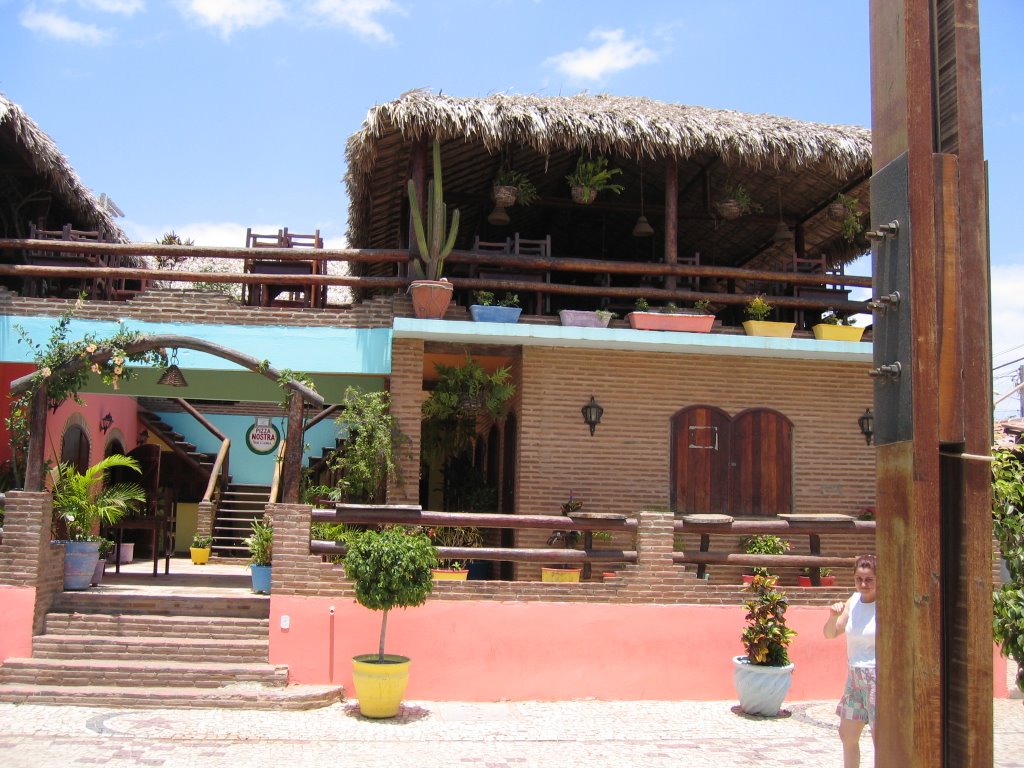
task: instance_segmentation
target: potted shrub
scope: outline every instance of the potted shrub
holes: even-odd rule
[[[852,244],[864,229],[861,218],[862,214],[860,203],[857,198],[840,193],[835,200],[828,205],[827,214],[829,219],[840,224],[840,229],[842,237]]]
[[[566,564],[560,564],[555,566],[542,567],[542,582],[579,582],[582,568]],[[548,546],[560,545],[567,549],[574,549],[582,537],[582,533],[577,530],[555,530],[547,541]],[[570,517],[582,508],[582,502],[573,498],[571,490],[568,500],[560,505],[561,514]]]
[[[826,587],[830,587],[835,585],[835,579],[830,568],[819,568],[819,586]],[[803,568],[803,574],[798,577],[799,586],[804,587],[809,587],[814,586],[812,581],[811,568]]]
[[[207,563],[211,554],[212,544],[212,536],[196,534],[193,537],[190,548],[190,554],[192,563],[196,565],[202,565]]]
[[[614,313],[606,310],[595,310],[597,311],[564,309],[559,311],[560,322],[564,326],[589,327],[607,327],[612,319],[615,317]]]
[[[458,230],[460,214],[458,208],[452,212],[451,227],[447,227],[447,211],[443,198],[440,144],[435,138],[433,145],[433,178],[427,192],[426,215],[422,213],[413,180],[408,181],[408,190],[414,233],[418,251],[410,263],[410,271],[414,279],[409,288],[416,317],[426,319],[439,319],[444,316],[451,299],[453,287],[442,278],[444,262],[453,249]]]
[[[538,200],[539,196],[534,185],[525,174],[514,170],[503,170],[498,173],[493,182],[492,191],[492,197],[496,205],[505,208],[511,207],[517,203],[525,207],[530,205]]]
[[[640,330],[660,330],[705,333],[710,332],[715,320],[707,300],[697,300],[692,309],[680,308],[670,301],[661,311],[652,311],[646,299],[638,299],[637,308],[627,316],[631,327]]]
[[[252,591],[259,594],[269,594],[271,590],[271,570],[273,535],[272,526],[268,520],[264,519],[252,521],[252,534],[243,541],[249,549],[250,555],[249,567],[251,572]]]
[[[100,523],[114,524],[131,512],[134,504],[146,502],[145,492],[139,485],[132,483],[117,483],[95,490],[103,481],[108,470],[117,467],[124,467],[140,473],[139,462],[126,456],[116,454],[105,458],[81,474],[72,463],[59,463],[54,473],[53,494],[53,516],[55,530],[66,535],[66,540],[57,541],[65,547],[64,576],[64,590],[82,590],[90,587],[99,557],[99,541],[94,538],[93,531]]]
[[[757,574],[748,588],[751,598],[746,601],[747,613],[745,617],[747,625],[741,636],[746,653],[733,657],[734,681],[740,701],[740,709],[747,714],[771,717],[778,716],[783,700],[791,685],[794,665],[788,658],[788,647],[796,633],[786,626],[785,614],[788,604],[783,592],[777,588],[777,576]]]
[[[91,586],[98,586],[102,581],[108,559],[112,553],[115,545],[114,541],[101,537],[95,537],[98,543],[98,560],[96,564],[91,582]]]
[[[599,192],[606,190],[619,194],[623,191],[623,186],[612,182],[613,177],[621,173],[621,169],[608,167],[608,160],[604,157],[599,157],[593,160],[587,160],[581,157],[578,161],[575,170],[565,177],[570,187],[573,201],[580,204],[589,204],[593,202]]]
[[[765,534],[742,537],[740,543],[746,554],[777,555],[784,554],[791,549],[791,543],[778,536]],[[760,567],[754,567],[751,575],[742,576],[744,584],[750,584],[757,575],[765,576],[769,575],[768,569]]]
[[[518,295],[513,293],[506,293],[503,298],[496,300],[494,293],[489,291],[477,291],[476,296],[477,303],[470,306],[470,313],[475,322],[516,323],[522,311],[519,305],[520,301]]]
[[[408,532],[397,525],[382,529],[353,532],[348,536],[344,567],[347,577],[353,581],[357,603],[369,609],[382,611],[378,652],[353,656],[353,680],[361,713],[366,717],[384,718],[397,716],[408,680],[410,658],[385,653],[385,640],[389,610],[398,607],[415,607],[424,603],[433,586],[432,570],[437,563],[434,547],[424,532]]]
[[[830,309],[822,317],[819,323],[815,324],[812,329],[815,339],[822,340],[832,340],[860,342],[865,328],[855,326],[853,317],[840,317],[836,310]]]
[[[791,337],[796,323],[773,321],[766,320],[774,309],[763,294],[758,294],[751,299],[746,306],[746,313],[749,319],[743,322],[743,327],[746,334],[752,336],[761,336],[787,338]]]
[[[732,220],[753,212],[759,212],[763,210],[761,205],[753,201],[748,191],[743,184],[737,184],[726,191],[722,198],[717,201],[715,206],[720,216],[725,219]]]
[[[481,547],[483,543],[482,536],[478,528],[467,526],[441,526],[428,529],[427,534],[434,547],[451,547],[468,548]],[[438,567],[432,569],[433,579],[438,580],[466,580],[469,573],[468,565],[473,561],[467,558],[457,559],[441,559],[438,554]]]

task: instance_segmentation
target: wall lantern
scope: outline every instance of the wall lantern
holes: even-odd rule
[[[874,416],[871,408],[866,408],[865,412],[857,420],[861,433],[864,437],[867,445],[872,444],[873,430],[873,424]]]
[[[585,423],[589,426],[591,435],[594,435],[596,426],[600,423],[604,410],[604,408],[597,403],[593,395],[592,395],[589,402],[580,409]]]
[[[105,435],[113,423],[114,419],[109,411],[106,415],[101,418],[99,426],[100,432]]]

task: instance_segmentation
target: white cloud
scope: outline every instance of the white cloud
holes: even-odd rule
[[[32,31],[60,40],[96,45],[106,42],[111,36],[110,32],[101,29],[94,25],[80,23],[59,14],[47,11],[38,11],[33,6],[23,12],[20,18],[21,25]]]
[[[1020,299],[1024,292],[1024,264],[1012,263],[992,265],[991,275],[992,354],[994,366],[1012,362],[1024,357],[1024,340],[1021,336],[1021,330],[1024,326],[1024,306]],[[1017,372],[1017,363],[995,371],[996,379],[994,386],[997,398],[1013,388],[1008,375]],[[1012,396],[995,407],[996,417],[1015,416],[1019,411],[1019,398]]]
[[[603,79],[606,75],[626,70],[638,65],[651,63],[659,57],[639,39],[627,40],[623,29],[611,30],[595,29],[588,35],[588,39],[598,41],[599,45],[592,48],[580,48],[549,58],[546,63],[552,64],[565,75],[574,80],[588,80],[597,81]]]
[[[139,11],[144,9],[144,4],[143,0],[79,0],[79,4],[85,7],[108,13],[115,13],[130,16]]]
[[[392,42],[393,36],[374,16],[387,12],[402,12],[401,8],[392,0],[313,0],[309,5],[310,12],[331,23],[347,28],[361,37],[382,42]]]
[[[192,17],[202,25],[216,29],[224,39],[229,39],[234,32],[243,28],[264,26],[285,15],[285,8],[281,0],[183,0],[181,7],[186,15]]]

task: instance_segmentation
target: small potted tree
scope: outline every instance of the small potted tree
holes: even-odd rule
[[[192,563],[196,565],[202,565],[207,563],[211,554],[212,544],[212,537],[203,535],[196,533],[193,537],[190,548],[190,554]]]
[[[566,180],[569,184],[573,201],[579,204],[588,205],[594,201],[599,192],[606,190],[619,194],[624,190],[623,186],[612,182],[613,177],[621,173],[621,168],[609,168],[607,157],[599,157],[593,160],[587,160],[581,157],[572,173],[566,176]]]
[[[470,305],[470,312],[474,322],[514,323],[518,321],[522,310],[519,306],[520,302],[518,295],[513,293],[506,293],[501,299],[496,299],[495,294],[489,291],[478,291],[476,295],[477,303]]]
[[[413,179],[408,181],[408,192],[415,239],[418,251],[410,263],[410,271],[414,279],[409,288],[416,317],[424,319],[439,319],[444,316],[451,299],[453,286],[442,278],[444,262],[453,249],[459,226],[459,209],[452,211],[451,226],[447,227],[447,211],[443,198],[440,143],[435,139],[433,146],[433,179],[428,189],[425,216],[421,210]]]
[[[353,656],[353,680],[361,714],[373,718],[387,718],[397,716],[408,680],[410,659],[404,656],[385,653],[385,641],[389,611],[394,608],[414,607],[423,604],[433,588],[432,570],[437,564],[435,550],[427,535],[421,531],[409,532],[397,525],[382,529],[353,532],[348,536],[344,567],[347,577],[353,581],[357,603],[368,609],[382,611],[378,652]]]
[[[743,322],[743,327],[746,334],[752,336],[788,338],[792,336],[795,326],[795,322],[768,321],[768,318],[774,307],[769,303],[763,294],[758,294],[751,299],[746,306],[746,313],[749,319]]]
[[[756,574],[748,588],[751,597],[746,602],[747,613],[745,617],[747,625],[741,636],[746,653],[733,657],[734,681],[740,701],[740,709],[747,714],[771,717],[778,716],[783,700],[791,685],[794,666],[788,656],[788,647],[797,633],[786,625],[785,613],[788,605],[784,592],[777,589],[777,576]]]
[[[249,565],[252,583],[252,591],[259,594],[269,594],[271,590],[271,570],[273,535],[272,526],[268,520],[264,519],[252,521],[252,534],[243,541],[250,551],[250,560]]]

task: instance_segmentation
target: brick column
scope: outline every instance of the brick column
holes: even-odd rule
[[[342,570],[329,563],[324,563],[318,555],[311,554],[309,550],[311,515],[311,506],[299,504],[271,504],[266,507],[273,529],[271,595],[302,595],[313,596],[351,594],[351,586],[346,590]]]
[[[197,508],[197,518],[196,535],[213,537],[213,530],[214,506],[212,502],[204,501],[200,501]]]
[[[627,589],[633,596],[648,595],[651,602],[658,602],[665,599],[674,587],[680,587],[687,582],[682,566],[672,563],[672,556],[674,545],[674,515],[670,512],[641,511],[637,514],[638,526],[636,536],[637,566],[629,572]]]
[[[422,374],[424,344],[422,340],[410,339],[398,339],[393,342],[392,353],[392,370],[390,386],[393,415],[398,426],[409,441],[400,450],[396,461],[401,479],[401,483],[389,483],[387,501],[391,504],[417,504],[419,499],[421,432]]]
[[[63,571],[64,547],[51,543],[52,501],[51,493],[45,492],[11,491],[6,496],[3,542],[0,546],[0,585],[35,588],[36,592],[33,631],[38,634],[42,631],[42,622],[56,595],[63,590]]]

